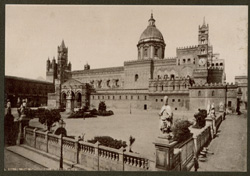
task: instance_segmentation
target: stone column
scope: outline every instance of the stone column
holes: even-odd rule
[[[170,171],[172,168],[173,170],[173,163],[174,147],[176,146],[177,142],[178,141],[170,141],[170,140],[158,137],[154,143],[155,144],[156,152],[156,166],[155,166],[157,171]]]
[[[66,112],[69,113],[73,112],[74,104],[74,102],[72,100],[72,95],[69,95],[66,99]]]

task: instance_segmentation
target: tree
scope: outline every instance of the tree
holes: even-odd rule
[[[59,122],[59,121],[61,118],[60,112],[56,109],[52,109],[50,110],[46,109],[45,111],[37,115],[39,119],[39,121],[41,124],[45,124],[47,126],[47,130],[50,131],[51,129],[51,128],[55,122]]]
[[[101,101],[99,104],[99,106],[98,111],[101,112],[106,112],[106,105],[104,101]]]

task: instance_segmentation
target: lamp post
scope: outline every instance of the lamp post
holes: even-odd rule
[[[61,139],[61,143],[60,158],[60,166],[59,166],[61,171],[62,169],[63,171],[63,139],[64,133],[61,132],[60,135]],[[59,127],[62,129],[64,129],[66,125],[66,124],[61,118],[59,122]]]

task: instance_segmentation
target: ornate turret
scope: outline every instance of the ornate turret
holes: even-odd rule
[[[84,66],[84,70],[90,70],[90,66],[87,62]]]
[[[47,65],[47,72],[50,70],[51,66],[49,57],[48,56]]]

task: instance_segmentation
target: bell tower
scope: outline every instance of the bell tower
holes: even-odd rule
[[[194,76],[195,82],[199,83],[200,84],[204,84],[207,82],[208,72],[208,60],[212,54],[212,48],[213,47],[209,46],[209,26],[205,21],[205,17],[204,17],[202,26],[199,26],[198,37],[198,55],[197,53],[198,59],[198,64],[195,70],[194,71]]]
[[[66,71],[68,68],[68,49],[65,45],[64,40],[62,40],[62,42],[60,46],[58,46],[58,62],[57,77],[61,84],[62,83],[66,81],[65,69]]]

